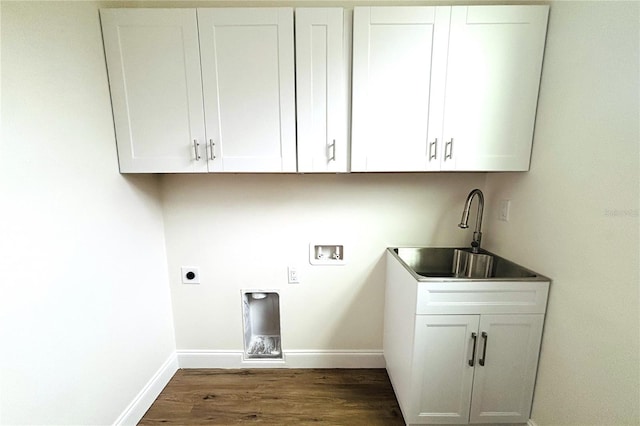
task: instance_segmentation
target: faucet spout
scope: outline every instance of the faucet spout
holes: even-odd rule
[[[484,205],[484,197],[482,191],[479,189],[474,189],[469,194],[466,200],[462,215],[461,221],[458,226],[463,229],[469,228],[468,223],[472,200],[477,196],[478,198],[478,206],[476,220],[476,224],[471,244],[473,253],[479,253],[482,235],[481,230]]]

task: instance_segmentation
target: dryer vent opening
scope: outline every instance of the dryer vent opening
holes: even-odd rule
[[[271,359],[282,359],[280,320],[280,315],[279,294],[275,292],[261,291],[243,292],[244,339],[244,351],[246,359],[258,359],[262,358]]]

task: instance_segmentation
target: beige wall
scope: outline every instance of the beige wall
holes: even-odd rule
[[[384,249],[389,246],[436,245],[467,245],[471,239],[470,231],[457,228],[467,193],[484,182],[484,174],[435,174],[272,175],[212,175],[200,176],[166,175],[162,177],[162,188],[167,249],[178,349],[243,350],[240,289],[277,289],[281,292],[283,350],[381,349],[384,299]],[[312,242],[326,244],[344,244],[348,263],[343,266],[313,266],[309,264],[308,246]],[[195,265],[201,268],[202,284],[198,286],[180,284],[181,265]],[[287,285],[287,265],[297,265],[301,279],[300,285]]]
[[[553,278],[532,417],[538,425],[636,425],[640,423],[639,288],[639,122],[639,63],[639,2],[553,2],[551,10],[531,170],[528,174],[490,174],[487,178],[486,197],[492,201],[484,240],[489,247]],[[499,199],[512,199],[511,219],[509,223],[495,221]]]
[[[0,390],[0,424],[112,424],[175,350],[161,210],[157,180],[152,176],[123,176],[118,173],[112,117],[97,8],[96,4],[75,2],[66,3],[1,2],[1,35],[2,139],[0,147]]]

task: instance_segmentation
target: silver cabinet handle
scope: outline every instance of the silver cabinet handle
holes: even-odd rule
[[[444,157],[445,161],[448,159],[452,159],[453,148],[453,144],[454,140],[452,137],[450,140],[446,142],[445,147],[445,153]]]
[[[484,345],[482,354],[482,358],[480,358],[478,362],[479,362],[480,366],[485,366],[486,360],[486,353],[488,342],[488,335],[484,330],[481,334],[481,336],[484,340]]]
[[[211,160],[215,160],[216,158],[214,150],[215,144],[213,141],[213,139],[209,139],[210,157]]]
[[[334,138],[332,141],[332,144],[328,145],[328,151],[330,150],[331,154],[328,159],[328,161],[336,161],[336,142]]]
[[[437,146],[438,138],[434,138],[436,139],[434,141],[429,143],[429,160],[432,160],[437,158]]]
[[[193,141],[193,145],[195,157],[196,162],[197,160],[198,162],[201,158],[199,154],[199,144],[197,141],[197,139],[194,139]]]
[[[474,366],[475,362],[476,353],[477,339],[477,334],[474,332],[472,332],[471,337],[473,341],[472,356],[472,358],[468,361],[468,365],[472,367]]]

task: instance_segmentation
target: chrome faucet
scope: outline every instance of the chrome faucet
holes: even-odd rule
[[[482,235],[481,231],[482,219],[484,204],[484,197],[482,191],[478,189],[474,189],[469,194],[466,200],[462,216],[461,222],[458,226],[463,229],[468,228],[468,223],[471,204],[474,196],[478,195],[478,206],[475,230],[473,234],[473,239],[471,243],[473,253],[479,253]]]

